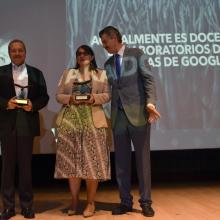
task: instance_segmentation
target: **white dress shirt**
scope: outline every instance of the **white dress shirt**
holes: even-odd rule
[[[23,87],[28,86],[28,76],[27,69],[25,64],[23,64],[19,66],[18,66],[14,64],[12,64],[13,68],[12,70],[13,74],[13,76],[14,84],[15,84],[19,85]],[[15,85],[15,89],[16,95],[19,99],[19,95],[21,94],[21,89],[20,87]],[[23,90],[24,96],[24,98],[27,98],[28,90],[28,88],[24,88]]]

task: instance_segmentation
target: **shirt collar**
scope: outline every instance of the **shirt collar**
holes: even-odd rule
[[[125,47],[124,43],[117,53],[118,54],[119,54],[122,58],[124,53]]]
[[[26,67],[25,63],[21,65],[17,66],[16,64],[12,63],[13,72],[14,71],[20,71],[24,70],[25,66]]]

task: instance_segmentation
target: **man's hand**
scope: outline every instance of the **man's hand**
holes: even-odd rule
[[[32,110],[33,106],[31,101],[29,100],[31,99],[28,99],[28,103],[29,104],[25,105],[19,107],[26,111],[28,111],[28,112]]]
[[[13,97],[8,101],[7,108],[7,109],[11,110],[14,109],[19,108],[19,107],[16,102],[15,99],[17,97]]]
[[[157,122],[155,121],[161,117],[160,113],[156,110],[156,109],[154,105],[150,104],[151,105],[147,105],[147,110],[149,114],[148,122],[151,123]]]

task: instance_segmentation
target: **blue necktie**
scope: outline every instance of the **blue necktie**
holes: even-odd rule
[[[120,59],[120,55],[119,54],[115,54],[115,66],[117,78],[119,81],[121,72]]]
[[[117,78],[118,81],[120,78],[121,70],[120,59],[120,55],[119,54],[115,54],[115,67]],[[117,101],[118,108],[122,110],[123,110],[122,102],[121,101],[120,96]]]

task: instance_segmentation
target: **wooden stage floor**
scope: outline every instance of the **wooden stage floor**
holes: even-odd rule
[[[134,211],[120,216],[112,216],[111,211],[117,204],[119,201],[117,187],[103,184],[100,187],[97,193],[96,202],[96,212],[93,217],[90,217],[91,220],[140,220],[144,219],[163,220],[220,220],[220,182],[180,183],[166,183],[153,184],[152,191],[153,207],[155,211],[155,216],[151,218],[147,218],[142,215],[138,202],[138,191],[136,186],[134,186],[132,191],[134,198]],[[70,202],[70,195],[68,191],[67,185],[62,186],[40,187],[34,189],[35,193],[34,207],[36,212],[36,220],[67,220],[74,219],[76,220],[85,219],[81,214],[72,216],[67,216],[65,212]],[[80,197],[80,208],[81,213],[86,203],[86,196],[85,187],[82,187]],[[10,219],[15,220],[20,220],[24,219],[19,213],[19,205],[16,206],[17,215]]]

